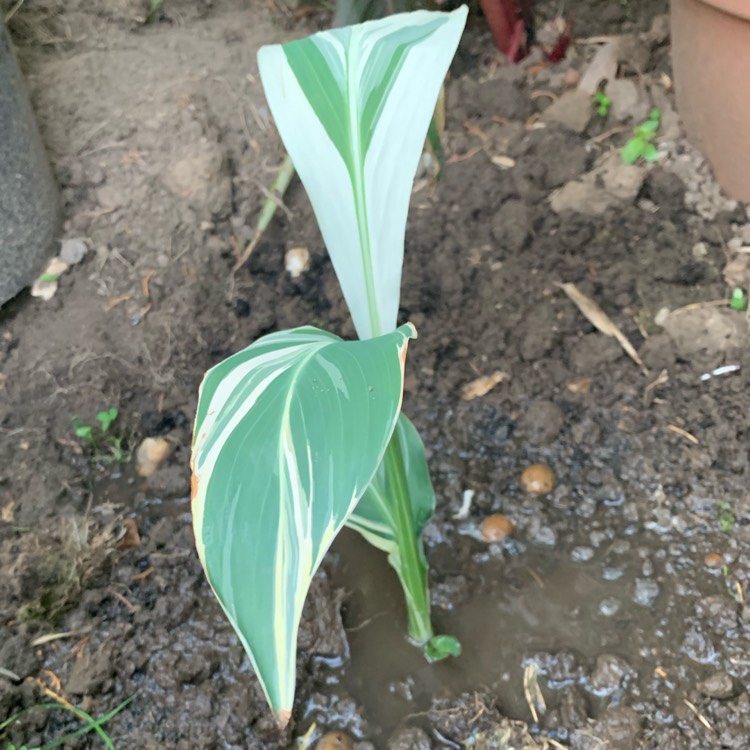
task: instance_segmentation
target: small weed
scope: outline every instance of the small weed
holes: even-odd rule
[[[134,695],[124,701],[111,711],[101,717],[96,719],[82,709],[63,703],[48,703],[35,705],[23,710],[0,723],[0,735],[4,735],[6,730],[18,719],[24,714],[34,709],[41,708],[48,710],[62,709],[71,713],[86,723],[77,730],[41,746],[28,747],[25,743],[19,747],[13,744],[6,745],[5,750],[50,750],[63,745],[73,739],[92,732],[98,735],[108,750],[115,750],[115,746],[108,734],[103,730],[103,725],[110,720],[130,703],[134,699]]]
[[[147,24],[155,23],[163,18],[163,12],[164,0],[149,0],[149,11],[144,22]]]
[[[650,113],[648,119],[636,128],[633,135],[626,143],[621,150],[621,156],[625,164],[635,164],[640,158],[649,163],[658,160],[659,152],[653,142],[661,122],[661,110],[653,109]]]
[[[603,119],[607,117],[611,107],[611,98],[604,93],[605,92],[599,91],[594,94],[593,101],[596,112]]]
[[[744,313],[748,308],[748,298],[744,291],[740,288],[735,288],[732,293],[729,306],[730,308]]]
[[[96,415],[97,424],[88,424],[84,422],[77,416],[72,418],[71,423],[75,435],[91,450],[93,463],[102,463],[121,462],[127,460],[127,453],[124,447],[124,436],[114,434],[111,430],[118,417],[119,411],[115,406],[100,412]]]
[[[731,504],[726,501],[721,501],[719,504],[720,515],[719,513],[719,526],[723,533],[730,534],[734,530],[736,519]]]

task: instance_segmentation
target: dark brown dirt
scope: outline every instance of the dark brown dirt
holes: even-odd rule
[[[485,32],[475,22],[458,58],[461,74],[449,86],[447,148],[452,156],[440,183],[418,182],[408,226],[401,317],[415,322],[420,337],[410,348],[405,407],[426,440],[439,506],[426,533],[436,627],[461,637],[465,654],[453,662],[430,666],[404,641],[404,614],[396,583],[382,556],[348,532],[335,544],[312,590],[300,639],[298,700],[293,725],[283,734],[274,727],[244,653],[210,593],[191,544],[187,459],[198,384],[206,368],[268,331],[311,322],[348,337],[354,333],[305,196],[298,185],[245,269],[232,280],[233,246],[245,246],[281,153],[259,90],[253,53],[260,43],[281,37],[290,20],[266,9],[238,2],[166,4],[167,20],[144,28],[140,3],[40,3],[25,3],[12,25],[66,202],[66,237],[84,237],[91,251],[48,304],[23,295],[0,312],[0,667],[21,679],[0,678],[0,719],[44,699],[41,684],[99,716],[135,693],[135,700],[107,726],[118,748],[283,748],[309,728],[346,731],[364,747],[548,747],[548,739],[578,750],[745,748],[750,742],[747,581],[750,574],[748,326],[739,313],[708,305],[665,320],[660,311],[725,297],[725,243],[749,221],[741,208],[705,220],[686,204],[686,187],[672,168],[686,147],[646,173],[639,194],[596,216],[551,210],[550,193],[583,174],[628,133],[594,141],[607,128],[594,121],[581,136],[558,125],[535,126],[550,97],[562,93],[564,70],[582,66],[591,49],[577,46],[561,68],[539,72],[498,70]],[[115,433],[129,453],[147,436],[164,435],[173,447],[169,461],[148,480],[137,478],[132,463],[102,463],[74,438],[70,422],[111,406],[121,410]],[[587,1],[571,9],[580,36],[646,29],[663,4]],[[646,377],[613,340],[597,332],[555,284],[571,282],[597,302],[634,344],[650,371]],[[32,711],[9,730],[6,741],[35,747],[79,725],[64,714]],[[545,498],[525,495],[518,484],[522,468],[539,461],[554,468],[557,487]],[[499,511],[518,527],[513,537],[489,547],[477,537],[478,523]],[[297,245],[310,249],[312,268],[296,282],[283,272],[283,251]],[[472,402],[460,398],[464,384],[500,369],[510,377]],[[522,690],[525,669],[543,692],[548,709],[534,722]],[[653,46],[645,75],[656,76],[666,66],[666,46]],[[701,375],[727,363],[740,370],[703,381]],[[469,488],[475,493],[467,517],[455,518]],[[136,523],[141,542],[128,535],[127,519]],[[39,646],[34,639],[51,633],[65,634]],[[99,747],[97,738],[85,738],[77,746]]]

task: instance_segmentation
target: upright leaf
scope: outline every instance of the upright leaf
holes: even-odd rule
[[[346,525],[358,531],[374,546],[394,556],[398,555],[397,537],[399,525],[393,495],[388,486],[385,467],[382,462],[372,480]],[[430,478],[422,440],[413,424],[404,413],[400,414],[394,436],[400,443],[412,503],[410,507],[414,534],[419,536],[432,515],[435,505],[435,495]]]
[[[409,338],[416,334],[408,324],[387,335],[366,341],[345,342],[337,336],[309,327],[267,335],[210,370],[202,383],[194,432],[192,460],[193,475],[192,506],[196,544],[207,578],[245,647],[269,701],[282,724],[289,720],[294,694],[297,632],[304,601],[312,579],[327,549],[367,487],[382,458],[397,421],[402,397],[404,359]]]
[[[387,553],[389,562],[400,578],[407,602],[410,636],[422,645],[432,636],[429,614],[430,609],[427,578],[427,564],[421,540],[421,534],[435,508],[435,495],[430,478],[423,443],[415,427],[405,415],[401,413],[392,440],[398,442],[398,450],[403,461],[403,471],[388,465],[391,448],[347,522],[348,526],[357,531],[371,544]],[[398,487],[400,473],[404,478],[407,487]]]
[[[258,55],[260,72],[267,99],[286,147],[307,190],[360,338],[369,338],[394,329],[397,320],[405,228],[412,183],[439,90],[465,24],[466,6],[449,13],[416,11],[354,26],[330,30],[282,45],[263,46]]]

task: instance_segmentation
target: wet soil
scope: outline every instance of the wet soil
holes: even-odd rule
[[[592,216],[586,206],[556,214],[548,202],[554,191],[590,170],[629,134],[594,120],[580,133],[544,120],[543,110],[565,90],[565,71],[584,67],[594,48],[574,44],[566,62],[554,69],[501,68],[477,19],[466,35],[448,91],[447,166],[439,183],[426,174],[417,180],[407,234],[401,318],[415,322],[420,338],[410,347],[404,407],[425,438],[439,506],[426,532],[436,630],[458,634],[465,650],[458,660],[429,666],[405,640],[405,617],[397,583],[384,558],[350,532],[337,539],[311,591],[300,636],[298,698],[292,724],[283,734],[274,726],[242,649],[209,591],[192,546],[187,461],[198,385],[205,369],[268,331],[311,323],[351,337],[352,327],[303,190],[294,184],[282,212],[244,269],[232,278],[235,252],[252,238],[255,218],[282,154],[259,89],[254,55],[259,44],[324,25],[324,14],[296,22],[276,8],[239,2],[166,4],[163,21],[145,26],[140,3],[29,2],[10,23],[65,200],[65,237],[84,237],[90,251],[47,304],[23,294],[0,312],[0,720],[55,693],[97,716],[136,696],[107,726],[117,748],[284,748],[309,728],[346,731],[363,748],[458,747],[670,748],[746,748],[750,742],[747,581],[750,571],[748,324],[741,315],[710,303],[728,296],[723,274],[730,240],[748,232],[746,210],[720,201],[713,213],[705,208],[714,189],[681,137],[663,145],[663,161],[643,172],[637,193]],[[588,1],[572,9],[580,37],[647,30],[664,4]],[[580,313],[556,284],[572,283],[598,303],[633,343],[649,372],[645,373]],[[66,714],[35,709],[10,728],[6,741],[35,747],[79,726]],[[131,461],[111,462],[106,441],[92,450],[71,432],[73,416],[92,424],[99,409],[120,409],[114,432]],[[132,453],[142,438],[163,435],[171,447],[170,459],[147,480],[136,475]],[[519,474],[538,461],[555,470],[555,487],[541,498],[524,492]],[[502,513],[517,526],[511,538],[487,545],[477,527],[490,513]],[[641,74],[655,80],[668,71],[668,45],[650,40]],[[295,282],[284,271],[284,251],[300,245],[311,251],[311,268]],[[464,385],[500,370],[508,376],[480,398],[462,399]],[[701,378],[723,364],[740,366],[724,375]],[[102,741],[89,736],[70,746],[97,747]],[[545,699],[530,710],[536,684]],[[460,513],[468,489],[474,492],[467,513]]]

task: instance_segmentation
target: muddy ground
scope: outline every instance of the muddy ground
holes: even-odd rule
[[[187,462],[198,385],[205,369],[266,332],[311,322],[348,337],[354,332],[302,188],[294,183],[283,211],[243,270],[231,277],[236,251],[246,245],[282,152],[263,102],[254,59],[258,45],[325,26],[325,11],[297,21],[279,5],[237,0],[166,2],[162,19],[145,25],[143,3],[27,0],[9,22],[61,188],[67,216],[64,237],[83,239],[90,250],[48,303],[24,293],[0,312],[0,721],[54,693],[97,716],[136,696],[106,727],[118,748],[284,748],[309,728],[346,731],[362,748],[569,747],[581,750],[744,748],[750,745],[747,581],[750,573],[748,321],[726,307],[725,268],[737,246],[750,243],[746,210],[722,199],[701,161],[683,139],[670,108],[669,61],[663,3],[580,0],[570,8],[579,40],[559,66],[500,67],[480,18],[471,22],[448,85],[447,166],[439,183],[428,174],[417,180],[407,234],[401,316],[420,330],[408,357],[405,409],[425,437],[438,498],[437,512],[426,532],[436,628],[460,636],[465,654],[453,662],[428,666],[404,639],[404,614],[397,585],[383,557],[347,532],[335,543],[312,590],[300,637],[298,698],[293,722],[283,734],[274,727],[243,651],[209,591],[192,546]],[[628,172],[629,194],[609,195],[602,162],[622,168],[616,150],[632,133],[633,119],[591,116],[560,124],[546,110],[571,87],[596,50],[591,36],[630,34],[636,47],[620,71],[665,112],[660,163]],[[41,745],[81,725],[64,713],[36,709],[11,727],[2,743]],[[590,323],[558,286],[568,282],[596,301],[634,344],[647,373]],[[126,460],[113,460],[111,443],[87,446],[73,433],[72,418],[95,424],[97,411],[119,409],[113,431]],[[136,476],[133,453],[144,437],[165,437],[170,459],[147,479]],[[552,492],[539,498],[522,491],[520,473],[535,461],[550,465],[557,478]],[[478,538],[478,523],[498,511],[516,524],[515,535],[492,545]],[[311,268],[294,282],[284,270],[284,251],[302,245],[311,253]],[[481,398],[463,400],[464,385],[499,370],[508,376]],[[595,197],[607,196],[600,214],[566,184],[597,174]],[[524,694],[524,674],[539,686],[546,704],[533,716]],[[457,518],[467,489],[475,493],[465,518]],[[540,14],[552,19],[558,3],[541,3]],[[93,735],[69,746],[100,747]],[[701,379],[724,364],[738,369]]]

